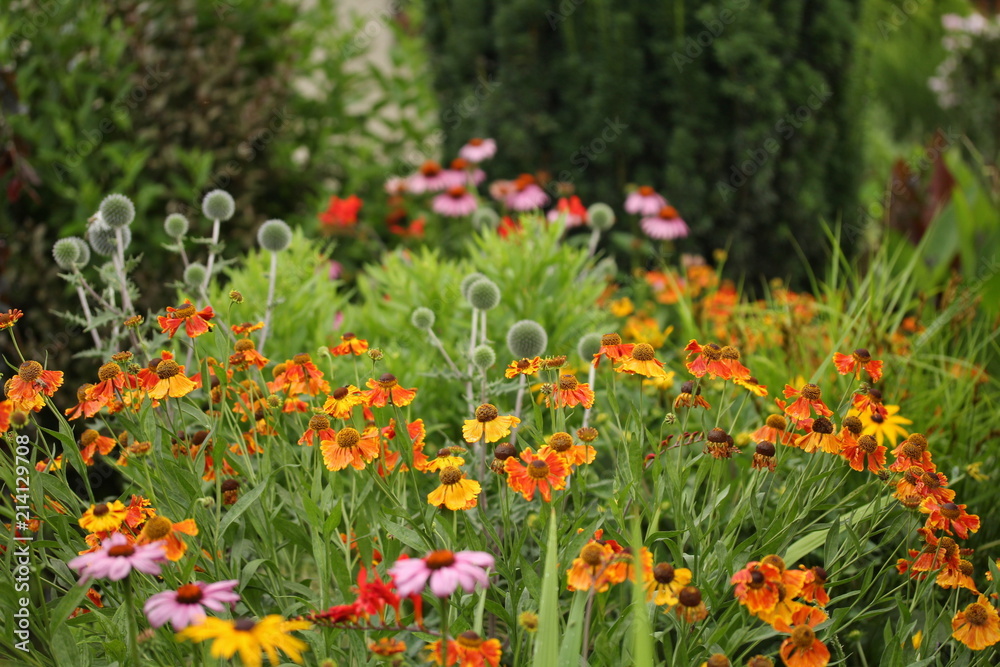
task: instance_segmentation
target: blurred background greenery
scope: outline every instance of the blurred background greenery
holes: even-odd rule
[[[175,297],[170,285],[182,268],[154,249],[168,241],[160,222],[168,212],[183,211],[195,222],[194,235],[209,235],[197,203],[207,190],[222,186],[236,196],[237,214],[223,233],[230,257],[251,246],[256,225],[277,216],[315,236],[317,214],[331,195],[360,195],[371,238],[340,244],[335,254],[349,286],[357,269],[385,247],[412,244],[387,233],[386,177],[411,173],[425,159],[449,160],[470,136],[495,136],[501,150],[489,167],[491,179],[535,171],[552,194],[572,189],[587,203],[604,200],[619,210],[630,185],[651,185],[672,201],[693,231],[676,249],[709,257],[715,249],[728,249],[727,273],[755,293],[775,276],[802,287],[829,257],[822,224],[842,225],[844,250],[861,262],[891,233],[918,242],[938,214],[970,220],[948,226],[931,264],[975,278],[976,257],[996,250],[999,36],[971,25],[948,31],[941,18],[950,13],[995,21],[995,3],[960,0],[884,0],[672,2],[426,0],[352,3],[345,0],[243,2],[239,0],[77,3],[9,0],[0,20],[0,171],[3,254],[2,306],[73,309],[72,295],[47,257],[54,240],[82,232],[102,197],[109,192],[127,192],[139,209],[133,247],[146,251],[135,281],[143,288],[140,306],[159,311]],[[602,250],[614,256],[622,279],[661,260],[662,248],[624,230],[606,236]],[[64,366],[85,339],[35,317],[23,330],[28,348]],[[958,181],[971,209],[956,212],[951,196]],[[429,229],[447,255],[460,249]]]

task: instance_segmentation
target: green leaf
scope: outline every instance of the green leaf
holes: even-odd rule
[[[558,662],[560,639],[560,616],[558,606],[559,588],[557,522],[554,506],[550,511],[548,535],[545,551],[545,559],[542,579],[541,596],[539,611],[539,626],[536,640],[533,667],[550,667]]]

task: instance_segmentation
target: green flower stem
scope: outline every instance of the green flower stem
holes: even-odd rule
[[[135,605],[132,576],[130,575],[125,578],[125,603],[127,610],[127,619],[126,640],[129,664],[136,667],[140,666],[137,641],[138,634],[137,620],[137,611]]]
[[[265,314],[264,327],[262,331],[259,345],[257,347],[258,351],[263,355],[266,341],[270,328],[271,319],[274,307],[274,298],[277,270],[277,253],[271,251],[268,294]],[[210,276],[211,270],[211,261],[212,257],[210,255],[210,262],[208,266],[208,276]]]

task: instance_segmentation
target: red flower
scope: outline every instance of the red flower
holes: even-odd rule
[[[346,228],[357,224],[357,217],[359,209],[363,206],[363,201],[355,195],[351,195],[346,200],[336,196],[332,196],[329,201],[328,209],[324,212],[319,214],[318,218],[324,226]]]
[[[797,397],[795,401],[784,407],[785,413],[797,420],[802,420],[810,417],[810,407],[819,415],[828,417],[833,415],[833,411],[829,409],[821,399],[821,389],[815,384],[806,384],[799,391],[786,383],[783,394],[787,398]]]
[[[515,235],[520,234],[523,230],[522,226],[516,222],[509,216],[503,216],[497,230],[500,237],[505,238]]]
[[[968,539],[969,532],[978,532],[980,525],[980,518],[976,515],[971,515],[965,512],[966,505],[951,502],[939,503],[929,497],[923,500],[919,507],[920,511],[929,514],[924,527],[930,530],[942,530],[949,534],[955,534],[961,539]]]
[[[883,362],[879,360],[873,360],[868,350],[863,348],[858,348],[850,355],[843,354],[838,352],[833,355],[833,361],[839,373],[843,375],[847,375],[854,374],[856,380],[860,379],[861,371],[864,370],[870,375],[872,383],[877,383],[882,375]]]
[[[216,317],[210,305],[201,311],[197,311],[195,306],[187,299],[183,304],[177,308],[167,307],[168,316],[161,316],[157,318],[162,333],[168,333],[172,339],[179,328],[183,323],[187,334],[191,339],[211,330],[214,324],[208,321]]]

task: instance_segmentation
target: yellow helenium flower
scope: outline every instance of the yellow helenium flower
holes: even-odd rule
[[[477,481],[465,479],[464,474],[455,466],[448,466],[441,470],[439,474],[440,486],[427,496],[428,503],[437,507],[444,506],[451,510],[471,509],[477,505],[477,496],[481,491],[481,485]]]
[[[127,513],[127,509],[121,501],[116,500],[111,503],[101,503],[90,507],[79,520],[79,526],[92,533],[105,531],[109,532],[117,530],[125,520]]]
[[[849,414],[856,416],[862,421],[863,427],[862,434],[872,435],[876,438],[878,445],[882,445],[887,439],[893,447],[900,438],[906,438],[910,435],[904,425],[912,424],[912,421],[899,415],[900,405],[884,405],[888,414],[884,417],[868,411],[859,412],[852,409]]]
[[[176,635],[179,641],[189,639],[195,642],[200,642],[212,639],[211,656],[218,658],[230,658],[238,652],[244,667],[260,667],[262,663],[262,652],[266,653],[271,664],[275,665],[281,663],[278,654],[279,649],[288,655],[295,663],[302,664],[302,651],[308,647],[305,642],[289,635],[291,631],[306,629],[312,625],[306,621],[287,621],[278,615],[270,615],[256,622],[251,619],[225,620],[214,617],[206,617],[200,624],[189,626]]]
[[[482,404],[475,411],[476,418],[472,420],[465,420],[463,427],[463,438],[470,443],[474,443],[484,436],[487,443],[494,442],[508,435],[513,427],[520,423],[520,419],[513,416],[500,416],[496,407],[491,404]]]

